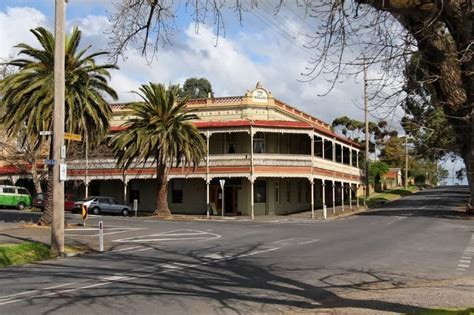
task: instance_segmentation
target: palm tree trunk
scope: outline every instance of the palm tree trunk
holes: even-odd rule
[[[153,214],[162,217],[171,217],[171,212],[168,206],[168,168],[162,164],[157,162],[157,207]]]
[[[44,211],[37,223],[37,225],[44,226],[50,226],[52,222],[53,216],[53,202],[52,198],[53,178],[53,166],[49,165],[48,166],[47,187],[45,196],[44,201]],[[52,139],[51,138],[50,147],[49,158],[51,159],[53,155]]]
[[[53,216],[53,212],[52,191],[53,168],[52,166],[48,166],[48,170],[47,187],[45,196],[44,201],[44,211],[42,215],[38,221],[37,224],[41,226],[47,226],[51,225]]]
[[[36,159],[32,159],[31,164],[31,174],[33,183],[35,188],[35,192],[37,196],[40,193],[42,193],[41,182],[39,177],[36,163]]]

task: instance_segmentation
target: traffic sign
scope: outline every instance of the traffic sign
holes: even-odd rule
[[[82,212],[82,216],[83,220],[86,220],[88,216],[88,211],[86,206],[84,205],[83,204],[81,208]]]
[[[47,165],[50,166],[54,166],[56,164],[56,160],[52,159],[47,159],[43,162]]]
[[[40,131],[39,134],[41,136],[46,136],[54,134],[51,132],[53,131]]]
[[[82,139],[81,135],[77,134],[68,133],[64,133],[64,138],[65,140],[78,141],[82,141]]]

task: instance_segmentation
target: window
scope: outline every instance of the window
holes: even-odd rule
[[[254,153],[264,153],[265,149],[265,138],[263,133],[259,132],[257,132],[254,137],[253,144],[254,148]]]
[[[225,135],[226,149],[226,153],[233,154],[231,153],[236,153],[235,136],[236,135],[232,133],[230,134]]]
[[[265,203],[266,201],[266,181],[262,181],[256,180],[254,186],[254,203]]]
[[[291,191],[290,180],[287,180],[287,203],[291,203]]]
[[[280,189],[279,182],[275,182],[275,203],[280,203]]]
[[[15,193],[15,189],[10,187],[4,187],[3,190],[4,193],[9,193],[13,194]]]
[[[173,180],[172,183],[172,203],[183,203],[183,181],[181,180]]]
[[[298,203],[301,203],[302,199],[302,185],[301,181],[298,181],[297,193],[297,197]]]
[[[18,189],[18,194],[29,195],[29,192],[25,189],[22,188]]]

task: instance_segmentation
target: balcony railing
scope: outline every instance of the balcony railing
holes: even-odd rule
[[[283,154],[254,153],[254,166],[284,166],[289,167],[293,166],[298,167],[315,167],[327,170],[354,175],[362,175],[360,168],[316,157],[311,158],[311,155]],[[236,154],[209,155],[209,167],[216,167],[251,166],[251,157],[250,153],[240,153]],[[108,158],[99,159],[93,158],[89,160],[89,169],[116,169],[116,160]],[[86,165],[85,160],[73,160],[68,162],[68,169],[85,169]],[[150,160],[144,165],[140,165],[140,167],[147,168],[153,168],[157,165]],[[206,167],[206,161],[202,160],[199,165],[201,167]]]

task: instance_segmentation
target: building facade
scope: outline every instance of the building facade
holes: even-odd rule
[[[362,194],[362,173],[359,167],[359,145],[333,133],[328,124],[273,97],[269,91],[258,83],[256,88],[240,96],[190,100],[186,106],[193,109],[200,119],[195,123],[206,140],[208,151],[206,158],[194,169],[172,168],[169,178],[169,203],[172,213],[195,214],[221,214],[223,206],[225,215],[243,215],[248,216],[272,214],[283,214],[321,208],[325,205],[332,207],[338,205],[349,207],[358,203],[356,196]],[[156,207],[155,166],[149,163],[140,167],[124,171],[117,168],[112,154],[103,153],[98,156],[68,161],[68,182],[65,189],[77,195],[102,195],[114,197],[119,201],[131,204],[136,198],[140,211],[153,211]],[[120,131],[128,116],[124,104],[112,105],[114,115],[111,125],[111,133]],[[220,180],[225,180],[223,193],[220,184]]]

